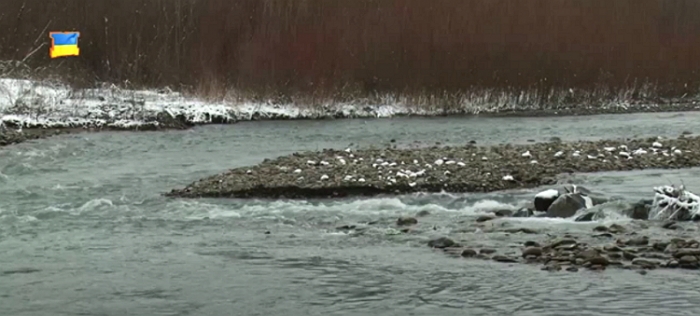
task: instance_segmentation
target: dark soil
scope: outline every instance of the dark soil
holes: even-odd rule
[[[459,147],[435,147],[415,149],[401,149],[391,148],[345,151],[328,149],[317,152],[303,152],[264,161],[260,165],[233,169],[221,174],[200,180],[182,189],[175,189],[165,195],[174,197],[283,198],[324,198],[420,192],[487,192],[521,188],[531,188],[555,183],[557,176],[563,173],[614,171],[657,168],[666,169],[700,167],[700,137],[681,137],[674,139],[642,139],[586,141],[567,143],[555,142],[521,145],[500,145],[488,147],[478,147],[471,145]],[[644,149],[647,153],[633,154],[636,149]],[[532,156],[522,156],[527,150]],[[626,153],[633,158],[627,158]]]

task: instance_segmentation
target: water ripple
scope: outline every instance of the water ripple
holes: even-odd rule
[[[697,274],[674,271],[652,271],[644,276],[628,271],[549,273],[533,267],[454,259],[426,248],[426,238],[451,232],[483,245],[513,241],[504,234],[487,234],[472,227],[474,217],[494,207],[515,207],[532,196],[532,190],[478,194],[417,194],[409,196],[329,201],[170,200],[159,194],[195,180],[234,167],[259,163],[263,159],[302,150],[386,143],[395,138],[398,146],[436,143],[462,145],[472,139],[479,144],[510,142],[544,141],[555,135],[563,140],[639,136],[676,136],[685,130],[700,130],[700,113],[686,113],[681,116],[657,114],[563,118],[455,118],[296,122],[256,122],[163,133],[111,133],[68,135],[0,148],[0,265],[6,273],[0,274],[0,304],[7,315],[83,314],[120,315],[231,315],[430,315],[691,315],[700,312],[696,285],[700,280]],[[575,176],[574,180],[606,193],[631,199],[644,198],[651,185],[682,179],[688,187],[700,187],[700,169],[614,173]],[[596,223],[578,224],[563,220],[529,220],[496,221],[507,227],[526,227],[551,231],[590,231]],[[397,216],[414,215],[420,212],[431,214],[420,218],[415,233],[395,235],[394,225]],[[338,230],[343,224],[354,229]]]

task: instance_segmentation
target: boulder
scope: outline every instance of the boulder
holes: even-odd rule
[[[579,210],[588,208],[592,207],[592,203],[591,199],[584,195],[579,193],[569,193],[560,196],[556,199],[548,209],[546,215],[547,217],[551,217],[568,218],[574,216]]]
[[[653,201],[651,200],[641,200],[629,206],[629,208],[622,211],[623,215],[633,219],[641,220],[645,220],[649,219],[649,215]]]
[[[568,194],[580,194],[584,196],[591,196],[591,191],[584,187],[579,186],[571,184],[566,184],[561,187],[556,189],[549,189],[541,192],[535,195],[534,205],[535,207],[534,211],[543,212],[547,212],[549,208],[560,196]],[[595,198],[591,198],[591,202],[595,205],[604,203],[607,200],[600,196],[595,196]]]
[[[157,114],[154,119],[158,124],[157,129],[177,129],[182,130],[190,128],[195,125],[189,121],[184,115],[178,115],[174,116],[167,112],[164,111]]]
[[[549,189],[541,192],[535,195],[534,204],[536,211],[542,212],[546,212],[555,200],[559,197],[560,193],[558,190],[553,189]]]

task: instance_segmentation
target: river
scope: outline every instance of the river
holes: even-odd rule
[[[514,265],[453,258],[427,248],[426,240],[460,227],[461,220],[473,218],[488,208],[532,198],[533,190],[485,194],[435,194],[326,201],[179,200],[162,197],[161,193],[233,167],[256,164],[263,159],[305,150],[388,144],[393,139],[396,144],[465,144],[473,139],[478,144],[541,142],[555,136],[564,140],[662,136],[675,137],[686,131],[700,131],[700,113],[660,113],[549,118],[408,118],[356,120],[248,122],[225,126],[205,126],[186,131],[150,132],[115,132],[67,135],[0,148],[0,315],[240,315],[377,315],[694,315],[700,311],[697,271],[655,270],[646,275],[620,270],[545,273],[538,266]],[[579,178],[592,190],[636,199],[651,196],[651,187],[683,180],[690,189],[700,190],[700,170],[648,171],[586,175]],[[422,227],[433,227],[417,234],[395,234],[391,226],[398,216],[416,214],[422,210],[432,214],[420,219]],[[568,220],[528,219],[525,224],[556,231],[591,230],[591,223],[575,223]],[[336,231],[337,226],[365,221],[381,222],[359,235]],[[621,217],[605,221],[630,221]]]

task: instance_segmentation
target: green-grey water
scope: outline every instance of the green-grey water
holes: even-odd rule
[[[296,151],[386,144],[393,138],[400,144],[425,143],[464,144],[473,139],[479,144],[541,142],[555,136],[564,140],[659,136],[677,137],[684,131],[700,132],[700,113],[677,113],[548,118],[457,118],[254,122],[167,132],[75,134],[0,148],[0,315],[405,315],[693,315],[700,311],[697,272],[656,270],[644,276],[628,271],[547,273],[537,267],[455,259],[428,249],[426,240],[460,228],[463,219],[470,219],[487,209],[530,199],[534,190],[484,194],[428,194],[360,199],[303,201],[227,200],[181,200],[162,197],[161,193],[215,173]],[[700,171],[695,170],[645,171],[588,175],[576,178],[593,190],[634,199],[650,197],[652,187],[681,179],[692,190],[700,191]],[[415,214],[423,210],[432,214],[419,220],[430,229],[414,234],[394,234],[390,225],[398,216]],[[518,224],[559,232],[590,229],[596,223],[575,223],[568,220],[526,219]],[[336,231],[336,226],[378,220],[379,224],[359,235]],[[623,217],[605,220],[627,222]]]

